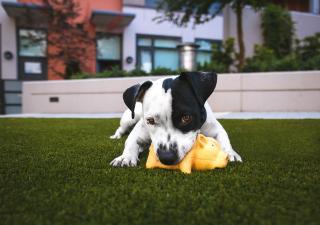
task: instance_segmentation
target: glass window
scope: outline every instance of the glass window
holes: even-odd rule
[[[165,38],[158,37],[149,36],[145,37],[138,37],[137,45],[138,65],[139,69],[141,69],[147,72],[151,72],[151,70],[161,67],[166,68],[173,70],[177,70],[179,67],[179,53],[176,47],[180,42],[180,38],[175,38],[163,37]]]
[[[152,45],[152,41],[151,38],[139,38],[138,41],[138,45],[141,46],[151,46]]]
[[[222,42],[218,40],[210,40],[198,39],[194,42],[199,45],[199,49],[198,47],[196,57],[197,59],[197,64],[203,65],[204,63],[208,63],[212,61],[212,45],[215,44],[219,46],[217,47],[220,47]]]
[[[204,40],[196,40],[196,42],[194,42],[200,46],[198,49],[199,50],[206,50],[211,51],[212,45],[212,41]]]
[[[139,58],[141,59],[141,64],[140,62],[141,66],[140,69],[146,71],[146,72],[150,72],[152,69],[152,58],[151,51],[147,50],[142,50],[141,49]]]
[[[121,43],[120,36],[106,35],[105,35],[101,37],[98,37],[97,42],[97,59],[108,60],[120,60],[121,56]]]
[[[145,0],[145,5],[149,7],[153,7],[156,8],[158,6],[159,0]]]
[[[197,56],[197,63],[201,65],[202,65],[211,61],[211,57],[212,53],[202,52],[198,52],[196,58]]]
[[[221,4],[219,3],[214,3],[210,6],[209,10],[209,14],[215,14],[220,8]],[[222,9],[219,13],[219,15],[222,15]]]
[[[47,35],[45,31],[39,30],[20,29],[19,32],[19,56],[36,57],[45,57],[47,52]]]
[[[155,50],[154,57],[154,68],[159,68],[159,67],[163,68],[167,68],[173,70],[177,70],[179,66],[179,56],[177,51],[167,50]]]
[[[179,41],[178,40],[164,39],[155,39],[154,41],[154,45],[155,47],[168,48],[176,48],[176,47],[179,43]]]

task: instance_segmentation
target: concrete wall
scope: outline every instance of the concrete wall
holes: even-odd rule
[[[255,12],[251,7],[246,7],[243,11],[243,22],[244,38],[246,53],[246,57],[252,56],[254,51],[254,44],[262,44],[263,40],[261,28],[261,23],[260,12]],[[295,24],[296,31],[295,32],[296,38],[301,39],[307,36],[311,36],[320,31],[320,15],[310,14],[312,13],[304,13],[291,11],[292,20],[296,23]],[[223,29],[224,35],[224,40],[231,36],[237,40],[236,20],[236,15],[230,7],[226,7],[224,10],[224,25]],[[238,46],[236,43],[236,47]]]
[[[242,74],[223,74],[219,75],[217,88],[214,93],[209,99],[209,104],[213,107],[215,112],[224,112],[228,111],[239,112],[241,111],[252,112],[309,111],[320,111],[320,71],[299,72],[254,73]],[[140,77],[138,78],[120,78],[100,79],[61,81],[45,81],[23,82],[23,113],[101,113],[122,112],[125,108],[122,98],[122,94],[125,89],[133,85],[149,79],[153,80],[159,77]],[[50,102],[49,99],[53,97],[58,97],[60,102]]]
[[[319,15],[308,13],[295,12],[291,12],[291,14],[292,18],[295,23],[296,33],[296,38],[301,39],[302,39],[305,37],[313,35],[317,32],[320,32],[320,15]]]
[[[1,53],[0,51],[1,57],[1,76],[0,78],[5,79],[17,79],[17,56],[16,35],[16,27],[14,19],[10,18],[6,13],[1,4],[2,4],[3,0],[0,0],[0,13],[1,35]],[[13,59],[9,60],[5,59],[3,55],[5,51],[9,51],[13,53]],[[16,2],[16,0],[8,0],[12,2]]]
[[[178,37],[182,37],[181,38],[183,42],[194,42],[195,38],[222,40],[223,38],[223,17],[219,16],[207,23],[199,25],[195,27],[190,23],[188,27],[178,27],[170,22],[164,22],[159,24],[152,20],[156,17],[162,15],[154,9],[150,8],[136,7],[128,6],[124,5],[123,12],[135,14],[136,16],[134,20],[131,23],[125,30],[123,34],[123,68],[126,70],[131,70],[135,68],[136,62],[136,34],[155,35]],[[127,64],[125,60],[128,56],[132,56],[134,59],[133,63]]]

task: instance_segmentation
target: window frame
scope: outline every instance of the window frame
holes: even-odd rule
[[[194,41],[195,44],[197,44],[197,41],[206,41],[211,42],[211,46],[214,43],[218,44],[219,48],[221,48],[223,42],[222,40],[214,39],[199,38],[195,38]],[[198,65],[197,56],[198,58],[198,53],[210,53],[212,58],[212,49],[210,50],[197,49],[196,52],[196,62]]]
[[[122,70],[123,66],[123,61],[122,63],[123,55],[123,35],[121,34],[117,34],[106,32],[97,32],[96,35],[95,48],[96,46],[96,56],[95,54],[96,60],[96,72],[104,72],[100,70],[99,69],[99,62],[108,62],[115,63],[119,62],[120,68],[118,69]],[[98,41],[99,35],[106,36],[118,36],[120,39],[120,50],[119,48],[120,54],[120,58],[119,60],[105,59],[98,59]]]
[[[41,28],[26,26],[17,26],[16,31],[16,54],[17,60],[16,64],[17,72],[17,80],[47,80],[48,78],[48,30],[45,28]],[[45,38],[46,44],[46,49],[45,56],[20,56],[20,30],[29,30],[42,31],[46,33],[46,40]],[[29,74],[21,73],[22,69],[26,60],[32,62],[40,62],[41,64],[42,74]]]
[[[43,28],[25,27],[17,27],[17,55],[18,57],[29,58],[47,58],[48,54],[48,32],[47,30]],[[41,31],[45,33],[46,37],[45,39],[46,43],[46,48],[45,55],[43,56],[30,56],[20,55],[20,49],[21,51],[20,44],[21,44],[20,39],[20,31],[22,30],[26,30]]]
[[[151,53],[151,61],[152,65],[151,70],[153,70],[155,69],[154,64],[155,66],[155,50],[159,50],[176,51],[178,52],[178,61],[180,61],[180,58],[179,51],[177,48],[161,47],[156,47],[154,44],[156,39],[171,40],[179,41],[177,42],[181,44],[182,38],[178,36],[172,36],[156,35],[140,34],[136,34],[136,65],[135,65],[137,69],[141,69],[141,64],[140,53],[139,55],[140,50],[144,50],[152,52]],[[139,46],[138,42],[139,40],[139,38],[147,38],[151,39],[151,46]]]

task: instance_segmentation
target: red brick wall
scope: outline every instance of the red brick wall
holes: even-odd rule
[[[76,24],[78,23],[82,23],[84,28],[90,36],[91,38],[95,38],[95,29],[94,25],[90,22],[91,15],[93,10],[106,10],[120,12],[122,11],[122,0],[76,0],[79,4],[80,8],[78,17],[73,19],[72,23]],[[96,45],[95,41],[89,42],[92,44],[84,43],[78,40],[76,35],[72,35],[61,32],[54,33],[50,33],[48,28],[48,40],[53,40],[55,35],[61,35],[61,38],[67,37],[72,39],[72,43],[79,48],[83,48],[85,53],[84,57],[79,57],[78,60],[81,68],[83,72],[92,73],[96,72]],[[48,79],[50,80],[65,79],[59,74],[63,74],[66,68],[65,62],[63,59],[53,58],[49,56],[59,49],[57,46],[48,44]],[[44,0],[19,0],[19,2],[25,3],[44,4]]]

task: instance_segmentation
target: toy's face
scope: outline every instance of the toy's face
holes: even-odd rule
[[[179,163],[191,149],[202,126],[205,120],[206,116],[203,105],[199,104],[193,91],[187,82],[178,77],[174,79],[170,78],[154,82],[152,86],[146,92],[143,101],[143,118],[149,133],[157,155],[161,162],[166,165],[173,165]]]

